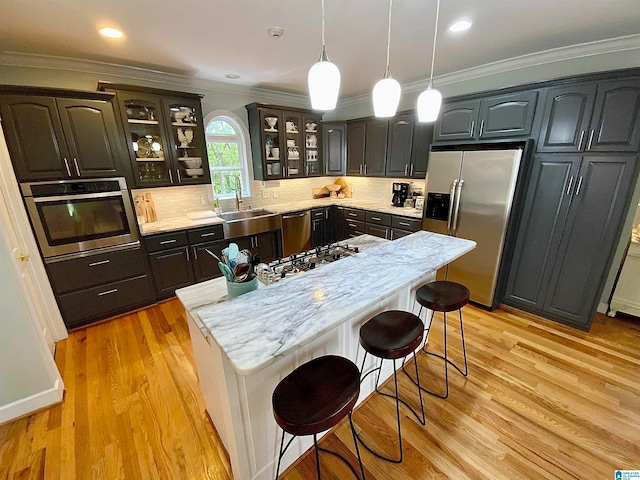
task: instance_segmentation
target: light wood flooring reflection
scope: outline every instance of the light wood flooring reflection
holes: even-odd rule
[[[507,309],[489,312],[469,306],[464,308],[469,378],[450,372],[450,397],[444,400],[425,394],[427,425],[422,427],[405,409],[401,409],[405,459],[399,466],[384,462],[362,452],[368,479],[612,479],[615,469],[640,469],[640,321],[629,319],[612,319],[598,315],[589,334]],[[105,323],[72,332],[69,339],[59,343],[56,359],[66,385],[65,403],[0,427],[0,479],[231,479],[229,465],[214,428],[207,419],[199,390],[185,318],[179,301],[172,300]],[[353,417],[364,438],[392,455],[395,444],[395,406],[393,400],[374,394],[359,407]],[[351,436],[346,421],[322,440],[323,446],[341,451],[355,461]],[[288,480],[315,479],[315,457],[308,452],[299,462],[280,476]],[[435,388],[442,385],[442,366],[423,354],[418,357],[421,379]],[[352,479],[342,463],[326,455],[322,457],[323,478]],[[417,407],[417,391],[403,373],[399,376],[402,395]],[[460,358],[459,333],[450,317],[451,350],[455,360]],[[441,346],[438,317],[429,340],[435,350]]]

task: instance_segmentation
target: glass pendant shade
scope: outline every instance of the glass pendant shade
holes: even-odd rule
[[[432,87],[431,83],[427,89],[420,94],[417,101],[418,121],[421,122],[435,122],[438,116],[442,102],[442,96],[440,92]]]
[[[396,113],[400,98],[401,92],[401,87],[398,81],[390,77],[387,77],[377,82],[373,90],[373,99],[374,113],[376,117],[393,117]]]
[[[335,109],[339,92],[341,76],[338,67],[328,60],[325,53],[319,61],[310,68],[308,75],[308,82],[311,104],[313,109],[326,111]]]

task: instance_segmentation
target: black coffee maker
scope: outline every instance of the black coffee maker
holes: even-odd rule
[[[404,206],[404,201],[408,198],[409,194],[409,189],[410,183],[393,182],[392,193],[393,191],[392,202],[393,206],[402,207]]]

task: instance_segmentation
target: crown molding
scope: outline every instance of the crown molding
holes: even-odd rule
[[[292,104],[305,108],[309,106],[308,96],[248,86],[236,85],[156,70],[97,61],[81,60],[63,57],[12,52],[0,52],[0,65],[27,68],[38,68],[83,73],[123,80],[124,82],[139,81],[156,85],[160,88],[173,89],[177,86],[196,93],[203,90],[233,95],[253,96],[263,102],[272,102],[276,104]],[[434,77],[434,84],[441,87],[492,76],[512,71],[552,64],[583,58],[635,50],[640,52],[640,34],[626,36],[552,49],[493,62],[488,64]],[[370,92],[339,99],[340,108],[352,106],[370,101]],[[403,95],[421,92],[428,87],[428,79],[402,84]]]
[[[14,52],[0,52],[0,65],[12,67],[45,69],[78,73],[107,77],[111,80],[121,79],[122,83],[130,83],[135,80],[161,88],[173,90],[178,87],[194,93],[202,93],[202,90],[234,95],[250,96],[258,98],[263,102],[284,103],[296,103],[303,107],[307,107],[309,103],[309,96],[241,85],[237,85],[151,69],[123,65],[115,63],[76,59],[65,57]]]
[[[511,71],[563,62],[583,58],[635,50],[640,52],[640,34],[626,36],[552,49],[493,62],[488,64],[434,77],[434,84],[440,87],[469,81],[500,74]],[[402,93],[407,94],[423,92],[428,86],[429,82],[428,78],[423,80],[402,84]],[[371,97],[370,93],[363,94],[340,99],[340,107],[347,107],[370,101]],[[635,65],[627,65],[624,67],[632,67]]]

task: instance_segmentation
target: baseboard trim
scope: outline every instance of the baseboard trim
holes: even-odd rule
[[[61,402],[63,398],[63,383],[57,379],[53,387],[28,397],[10,403],[0,407],[0,425],[5,423],[33,413],[38,410],[48,407]]]
[[[608,304],[604,302],[600,302],[598,305],[597,310],[598,313],[606,314],[608,310],[609,306]]]

